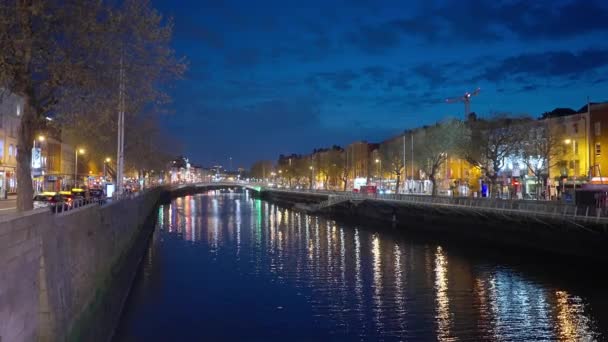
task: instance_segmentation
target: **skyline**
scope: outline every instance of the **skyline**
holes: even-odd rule
[[[438,1],[402,6],[396,1],[311,1],[300,7],[289,7],[278,1],[265,1],[257,6],[241,2],[190,1],[178,7],[165,1],[154,0],[155,7],[175,20],[174,45],[178,55],[190,58],[190,68],[185,77],[172,89],[174,113],[163,118],[167,131],[182,138],[185,154],[197,164],[228,163],[231,156],[235,166],[249,167],[257,159],[275,159],[279,154],[306,153],[315,148],[345,144],[357,140],[380,141],[406,129],[432,123],[447,117],[463,118],[463,104],[447,104],[444,100],[481,87],[481,93],[472,100],[471,110],[482,116],[495,111],[536,116],[558,107],[581,108],[589,98],[592,102],[607,100],[608,79],[601,75],[608,69],[608,49],[593,44],[608,32],[608,7],[596,0],[580,4],[573,1],[544,2],[530,5],[523,1],[503,1],[494,5],[479,1]]]

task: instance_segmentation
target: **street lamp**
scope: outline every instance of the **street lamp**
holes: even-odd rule
[[[79,154],[83,155],[85,152],[86,151],[82,148],[77,148],[79,149],[75,149],[75,166],[74,175],[75,187],[79,186],[78,185],[78,162],[78,156]]]
[[[379,165],[378,170],[378,172],[380,180],[380,188],[382,188],[382,174],[381,170],[382,172],[381,160],[379,159],[375,159],[375,163]]]
[[[103,168],[104,182],[108,181],[107,180],[107,172],[106,165],[109,165],[110,161],[111,163],[111,158],[106,156],[105,161],[103,164]]]
[[[33,142],[33,147],[36,148],[36,140],[37,140],[41,143],[45,141],[45,136],[41,135],[39,135]]]
[[[313,189],[314,175],[314,169],[312,165],[308,167],[311,171],[311,176],[310,189]]]

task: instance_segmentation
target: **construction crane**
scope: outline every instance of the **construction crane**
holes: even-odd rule
[[[472,97],[478,95],[480,91],[480,88],[478,88],[472,92],[467,92],[462,96],[447,98],[445,101],[448,103],[458,103],[463,102],[464,104],[464,112],[465,116],[464,118],[466,119],[470,113],[470,102]]]

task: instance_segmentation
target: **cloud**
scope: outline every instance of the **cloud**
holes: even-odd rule
[[[443,84],[448,80],[444,73],[444,69],[432,64],[422,64],[412,68],[412,72],[419,77],[428,82],[431,86],[435,86]]]
[[[534,91],[538,89],[538,85],[530,84],[529,84],[520,88],[520,90],[521,92]]]
[[[394,29],[390,23],[382,23],[377,25],[365,25],[359,26],[353,31],[346,34],[346,42],[351,44],[362,51],[369,54],[382,54],[387,50],[393,48],[398,47],[401,39],[399,31]]]
[[[352,70],[339,70],[341,71],[323,72],[317,73],[313,76],[313,80],[321,83],[325,83],[325,87],[331,87],[337,90],[343,91],[352,89],[354,82],[360,78],[360,74],[355,72]]]
[[[588,49],[576,53],[569,51],[552,51],[540,53],[525,54],[509,57],[500,61],[493,65],[488,67],[480,74],[475,78],[479,80],[497,81],[519,77],[531,77],[535,78],[558,77],[568,78],[571,80],[577,80],[585,77],[585,74],[603,67],[608,66],[608,49]]]
[[[500,1],[493,2],[480,0],[461,0],[459,1],[447,1],[444,6],[419,13],[413,17],[391,20],[382,25],[386,31],[397,29],[403,34],[414,37],[419,37],[426,41],[435,43],[472,42],[493,42],[502,40],[512,36],[525,41],[543,39],[563,39],[596,32],[608,32],[608,7],[600,1],[554,1],[541,3],[524,0]]]
[[[193,41],[197,43],[201,43],[211,48],[219,49],[223,49],[226,45],[224,36],[218,32],[199,22],[194,22],[187,17],[182,20],[178,21],[175,26],[175,35],[178,37]]]
[[[227,67],[241,68],[242,67],[251,67],[259,64],[262,60],[261,52],[255,48],[246,48],[239,48],[235,50],[228,51],[225,55],[225,63]]]

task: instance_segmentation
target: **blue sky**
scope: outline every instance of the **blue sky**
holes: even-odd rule
[[[463,117],[463,104],[445,104],[445,98],[461,95],[478,87],[482,89],[472,102],[471,110],[483,116],[497,111],[537,116],[558,107],[581,108],[588,97],[593,101],[608,101],[608,4],[601,1],[422,1],[339,0],[285,1],[153,0],[154,6],[175,20],[174,45],[178,55],[189,58],[190,68],[185,78],[172,88],[174,114],[164,118],[167,130],[181,139],[186,154],[197,164],[227,163],[228,157],[233,156],[234,166],[248,166],[257,159],[276,159],[280,153],[308,153],[314,148],[335,144],[344,145],[355,140],[380,141],[405,129],[432,123],[447,117]]]

